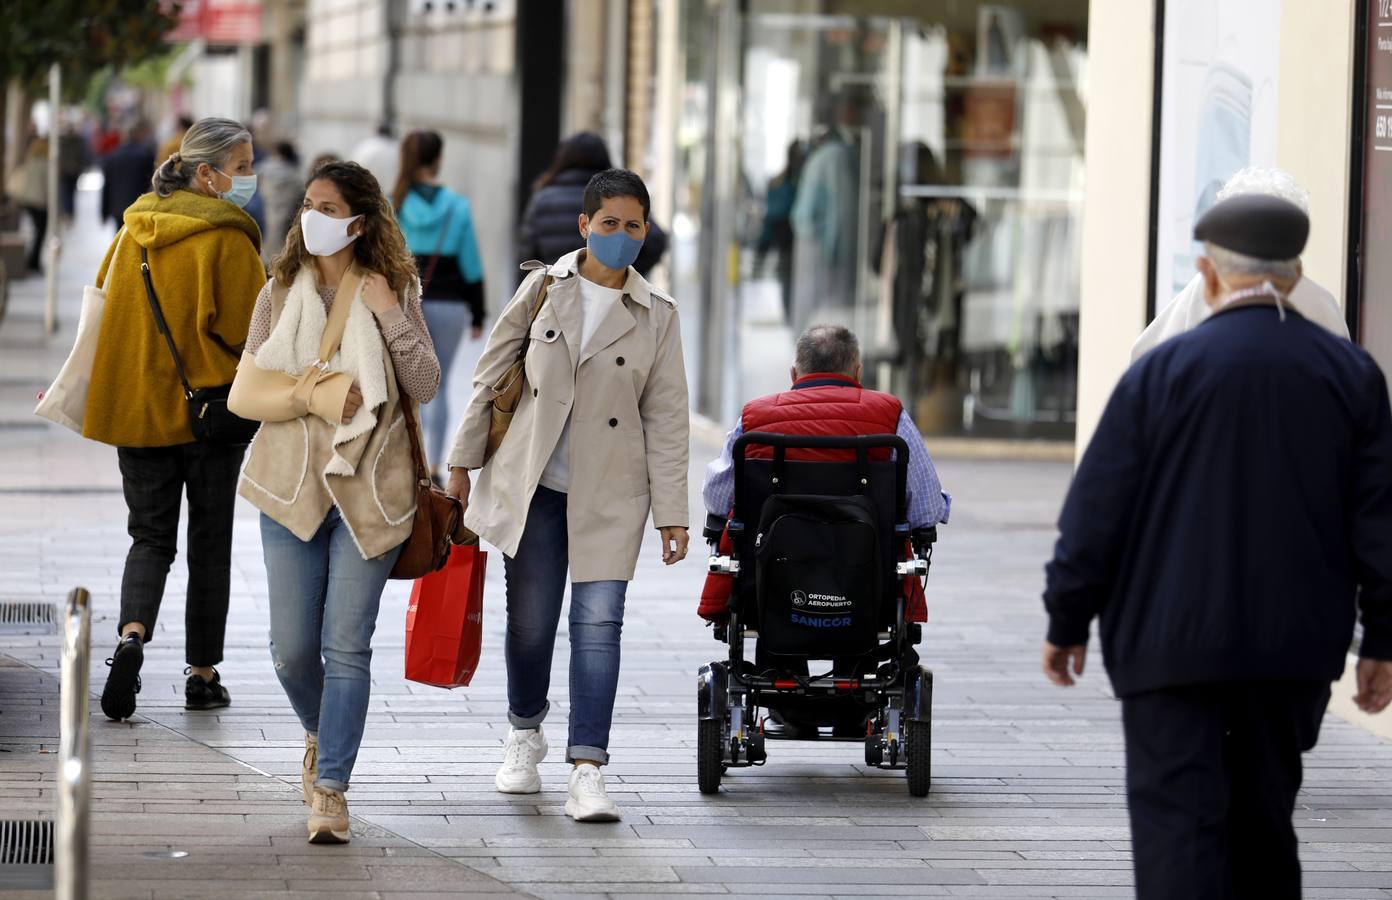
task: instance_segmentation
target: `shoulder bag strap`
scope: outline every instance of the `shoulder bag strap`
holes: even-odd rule
[[[326,372],[328,363],[338,349],[344,333],[352,304],[356,298],[361,286],[362,274],[355,261],[342,277],[321,339],[316,367]]]
[[[403,390],[399,377],[397,381],[398,397],[409,438],[410,447],[415,469],[418,488],[428,487],[431,483],[429,471],[420,438],[417,420],[413,406],[413,399]]]
[[[433,254],[421,279],[421,294],[423,300],[425,291],[431,281],[436,270],[454,213],[454,206],[452,205],[446,216],[442,230]]]
[[[141,247],[141,271],[148,300],[159,332],[164,336],[184,390],[187,399],[193,399],[193,391],[186,376],[185,370],[164,316],[152,282],[147,248]]]
[[[550,275],[545,275],[539,288],[536,301],[530,317],[529,324],[517,356],[518,361],[524,359],[528,350],[531,338],[531,330],[545,302],[552,279]]]

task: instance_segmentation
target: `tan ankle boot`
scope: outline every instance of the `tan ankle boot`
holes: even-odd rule
[[[317,844],[335,844],[348,843],[350,836],[350,823],[346,798],[342,792],[322,787],[315,787],[313,791],[312,809],[308,821],[309,842]]]

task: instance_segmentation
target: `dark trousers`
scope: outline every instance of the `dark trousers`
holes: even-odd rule
[[[182,494],[187,491],[189,506],[187,541],[188,586],[185,616],[187,665],[208,667],[222,661],[229,598],[233,517],[237,483],[245,447],[191,443],[161,448],[118,448],[118,458],[128,510],[128,531],[132,539],[122,579],[120,627],[136,621],[146,628],[146,641],[152,639],[169,569],[175,557]]]
[[[1302,778],[1301,754],[1314,746],[1331,691],[1328,682],[1259,682],[1198,685],[1152,691],[1122,699],[1127,761],[1127,784],[1137,896],[1141,900],[1217,900],[1301,898],[1301,873],[1291,815]]]
[[[28,267],[33,272],[41,271],[44,258],[44,245],[48,223],[48,213],[46,207],[31,207],[25,206],[25,211],[30,217],[35,232],[34,241],[28,253]]]

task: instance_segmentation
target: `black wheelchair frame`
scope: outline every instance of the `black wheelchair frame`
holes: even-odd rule
[[[746,511],[742,502],[748,495],[745,466],[746,448],[752,445],[772,448],[772,484],[777,492],[790,450],[853,450],[861,493],[869,493],[872,450],[894,450],[895,494],[894,536],[895,576],[885,589],[896,593],[895,611],[886,631],[879,632],[876,654],[892,646],[887,663],[853,678],[829,673],[820,676],[755,670],[745,657],[745,637],[758,634],[734,601],[727,622],[715,625],[715,637],[728,645],[727,658],[701,667],[698,677],[698,785],[703,794],[717,794],[722,776],[729,768],[763,765],[767,759],[766,740],[782,738],[778,732],[766,732],[759,708],[775,708],[792,697],[819,700],[856,697],[870,712],[864,738],[834,737],[830,740],[863,740],[867,767],[905,770],[910,795],[921,797],[929,792],[931,780],[931,716],[933,677],[930,669],[904,661],[921,638],[921,625],[904,621],[903,578],[927,578],[937,529],[910,530],[906,520],[908,443],[896,435],[851,436],[800,436],[755,432],[742,435],[734,444],[734,509],[729,519],[710,515],[703,535],[711,546],[710,571],[739,579],[743,562],[739,550],[747,522],[757,527],[760,510]],[[719,555],[718,541],[727,529],[734,547],[729,556]]]

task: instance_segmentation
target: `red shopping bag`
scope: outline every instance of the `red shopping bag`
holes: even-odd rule
[[[405,676],[407,680],[447,688],[468,686],[479,660],[482,640],[483,594],[487,554],[476,545],[453,545],[444,568],[414,581],[406,618],[405,655]]]

